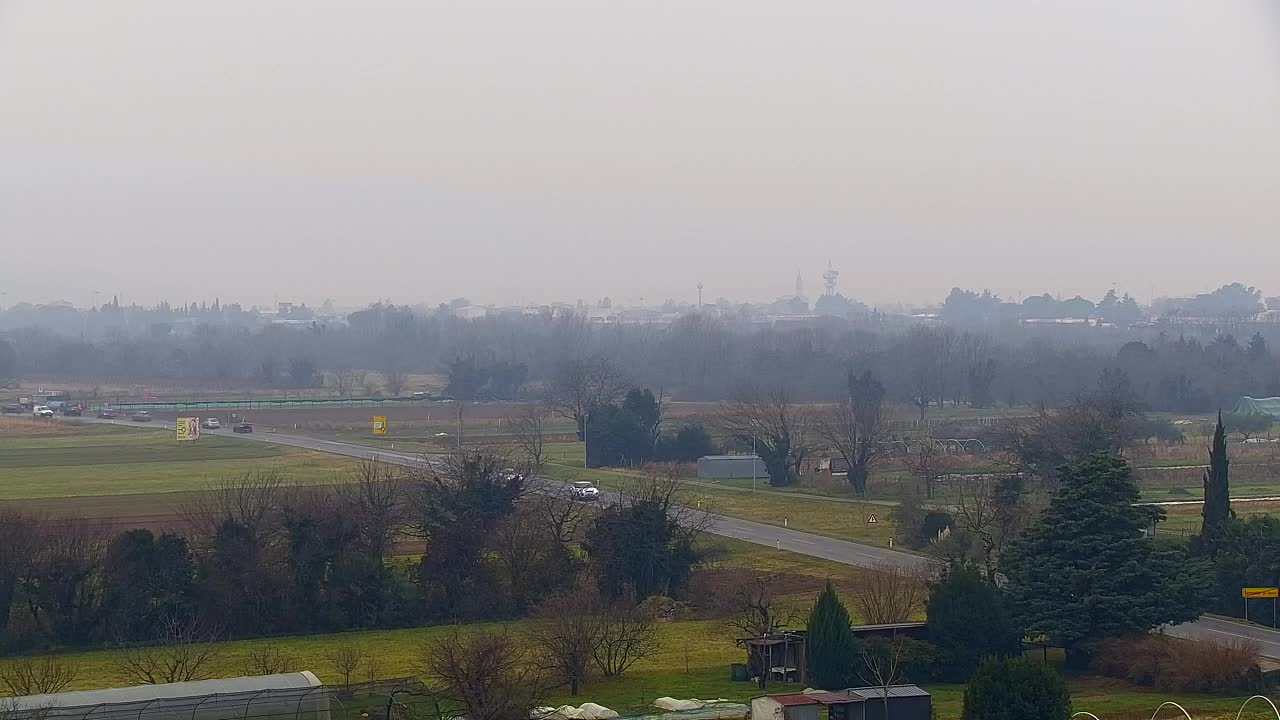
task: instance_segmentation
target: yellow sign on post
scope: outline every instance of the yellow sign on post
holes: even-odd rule
[[[198,439],[200,434],[200,428],[198,418],[190,417],[185,418],[177,418],[175,423],[176,433],[176,439],[179,441],[192,441]]]
[[[1242,588],[1242,597],[1247,599],[1260,598],[1267,598],[1271,599],[1280,598],[1280,588],[1272,587],[1257,587],[1253,588]]]
[[[384,435],[387,431],[387,420],[385,416],[374,416],[372,422],[372,428],[373,434]]]

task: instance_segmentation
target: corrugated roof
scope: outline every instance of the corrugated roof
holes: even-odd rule
[[[900,685],[888,687],[888,697],[892,698],[897,697],[927,697],[931,695],[928,692],[918,686],[912,685]],[[851,691],[860,695],[867,699],[878,699],[884,696],[884,689],[879,687],[862,687],[851,689]]]
[[[863,702],[867,699],[855,691],[848,689],[836,692],[825,692],[827,691],[808,693],[808,695],[824,705],[843,704]]]
[[[927,622],[921,621],[915,621],[913,622],[892,623],[886,624],[856,625],[852,626],[850,630],[857,631],[877,631],[899,629],[914,629],[927,626]]]
[[[768,695],[769,699],[773,700],[784,706],[794,706],[817,705],[821,703],[812,697],[801,693],[788,694]]]
[[[759,460],[759,456],[743,454],[728,454],[726,455],[708,455],[700,457],[699,460],[751,460],[753,457]]]

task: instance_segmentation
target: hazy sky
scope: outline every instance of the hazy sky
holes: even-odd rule
[[[769,299],[792,291],[797,268],[815,297],[828,257],[841,272],[841,291],[872,302],[937,300],[955,284],[1000,291],[1099,295],[1114,283],[1140,295],[1196,292],[1237,279],[1280,295],[1280,9],[1270,0],[682,0],[405,1],[230,0],[0,1],[0,290],[14,300],[89,302],[93,290],[143,302],[210,298],[420,302],[466,296],[478,302],[693,299],[700,280],[707,298]]]

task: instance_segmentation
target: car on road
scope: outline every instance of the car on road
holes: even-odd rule
[[[580,500],[595,500],[599,498],[600,492],[598,488],[590,481],[574,481],[571,487],[571,491],[574,498]]]
[[[20,414],[24,411],[21,405],[13,404],[3,406],[3,412],[6,414]]]
[[[233,432],[238,433],[254,433],[254,426],[248,422],[241,422],[233,427]]]
[[[414,391],[412,394],[412,399],[419,400],[424,400],[430,398],[430,393],[423,391]]]
[[[137,422],[148,422],[152,421],[152,416],[147,412],[144,411],[135,413],[130,416],[130,420]]]
[[[62,412],[63,415],[67,417],[81,417],[83,413],[84,408],[78,405],[65,407]]]
[[[97,417],[101,419],[114,419],[118,417],[118,415],[115,411],[107,409],[103,409],[97,413]]]
[[[32,411],[33,417],[52,417],[55,412],[46,406],[40,405],[34,407]]]
[[[212,430],[216,430],[220,429],[220,422],[218,418],[209,417],[205,419],[202,424],[202,429]]]

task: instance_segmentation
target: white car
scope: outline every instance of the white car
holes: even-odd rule
[[[54,411],[48,407],[42,405],[40,406],[35,406],[32,411],[33,417],[54,417]]]
[[[206,418],[202,424],[202,429],[213,430],[220,429],[220,423],[219,419],[210,417],[211,418]]]
[[[575,481],[571,487],[572,494],[575,499],[584,500],[597,500],[601,491],[589,481]]]

